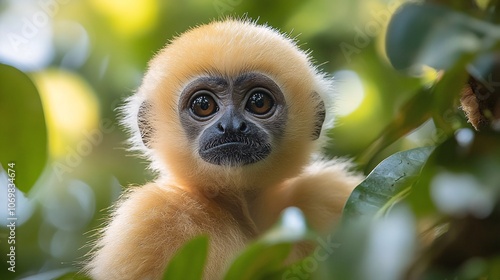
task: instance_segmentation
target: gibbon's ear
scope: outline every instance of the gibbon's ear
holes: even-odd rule
[[[151,148],[150,145],[151,140],[153,135],[153,128],[151,124],[150,113],[152,108],[151,103],[147,101],[143,101],[140,106],[139,109],[137,118],[138,122],[139,131],[143,142],[146,147]]]
[[[312,139],[316,141],[319,137],[321,133],[323,124],[325,120],[326,115],[324,102],[321,100],[319,95],[315,92],[313,94],[313,99],[318,99],[320,100],[317,105],[315,109],[316,110],[315,117],[314,132],[313,130]]]

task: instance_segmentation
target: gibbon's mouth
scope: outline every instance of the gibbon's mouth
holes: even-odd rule
[[[200,157],[207,162],[212,164],[226,166],[241,166],[255,163],[267,157],[271,153],[271,148],[269,144],[255,141],[251,141],[247,139],[247,141],[237,141],[231,140],[211,142],[203,146],[199,151]]]
[[[206,151],[210,151],[211,149],[215,149],[226,148],[230,149],[234,148],[235,149],[239,149],[240,147],[241,146],[248,145],[248,144],[241,142],[228,142],[226,143],[220,144],[210,148]]]

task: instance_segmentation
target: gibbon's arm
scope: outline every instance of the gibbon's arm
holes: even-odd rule
[[[293,206],[297,207],[303,211],[311,227],[320,234],[327,234],[336,226],[340,219],[343,208],[352,191],[364,179],[361,175],[350,171],[353,165],[344,160],[336,159],[331,160],[314,160],[303,170],[299,176],[287,180],[279,186],[264,193],[260,202],[262,206],[256,215],[259,227],[266,229],[272,226],[276,221],[281,211],[287,207]]]
[[[288,193],[290,198],[288,206],[295,206],[301,209],[304,213],[308,221],[313,229],[322,234],[330,233],[332,229],[336,226],[340,219],[344,205],[355,187],[363,180],[362,176],[349,171],[351,168],[351,164],[347,162],[336,159],[328,161],[322,160],[312,162],[304,171],[301,175],[285,182],[285,188]]]
[[[207,233],[210,237],[210,249],[205,270],[204,279],[218,279],[225,270],[226,262],[239,250],[244,246],[244,236],[238,228],[233,219],[220,209],[207,204],[200,203],[196,194],[190,193],[178,188],[166,188],[153,183],[140,187],[134,188],[126,194],[126,199],[121,198],[122,203],[116,208],[111,222],[104,230],[103,235],[96,245],[91,262],[85,268],[90,276],[94,279],[134,279],[160,279],[168,262],[179,247],[195,236]]]

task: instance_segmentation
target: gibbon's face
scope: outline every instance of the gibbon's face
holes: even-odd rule
[[[187,31],[165,46],[149,63],[149,68],[137,93],[129,100],[126,121],[130,129],[135,132],[133,140],[137,148],[143,150],[152,162],[152,167],[160,171],[178,184],[202,186],[266,186],[297,174],[309,160],[312,152],[316,150],[325,114],[323,98],[330,89],[330,82],[310,64],[309,56],[298,48],[293,41],[275,30],[247,21],[227,20],[203,25]]]
[[[196,143],[199,156],[206,162],[217,165],[232,166],[240,166],[255,163],[266,158],[272,151],[272,143],[278,141],[283,135],[287,120],[287,109],[284,96],[279,87],[272,79],[263,74],[248,72],[234,77],[212,76],[204,76],[197,78],[188,84],[181,93],[179,105],[180,121],[190,140]]]

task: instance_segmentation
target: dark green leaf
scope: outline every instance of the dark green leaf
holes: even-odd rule
[[[382,161],[367,177],[361,184],[357,186],[349,198],[344,209],[344,220],[355,219],[362,217],[371,217],[381,210],[387,208],[393,204],[405,194],[413,182],[417,179],[421,169],[433,149],[432,147],[423,147],[397,153]]]
[[[18,189],[24,192],[28,192],[36,181],[43,170],[47,160],[47,135],[43,110],[40,98],[37,89],[29,78],[22,72],[10,66],[0,64],[0,118],[2,121],[0,128],[0,161],[4,170],[12,169],[15,174],[15,183]],[[8,166],[11,163],[15,163],[15,165]]]
[[[208,250],[208,236],[199,236],[189,241],[177,252],[169,263],[163,276],[163,279],[168,280],[173,280],[177,279],[182,280],[198,280],[202,279],[203,272]]]
[[[489,50],[500,40],[500,29],[495,25],[452,10],[444,6],[425,4],[418,4],[413,3],[403,5],[393,16],[388,27],[386,42],[386,49],[388,57],[395,68],[400,69],[406,69],[416,66],[427,65],[439,69],[447,69],[465,54]]]
[[[495,86],[498,82],[497,78],[492,76],[493,73],[499,72],[498,68],[500,64],[500,53],[496,52],[489,52],[491,53],[486,53],[479,56],[469,65],[469,71],[472,76],[477,80],[483,84],[490,87]]]

